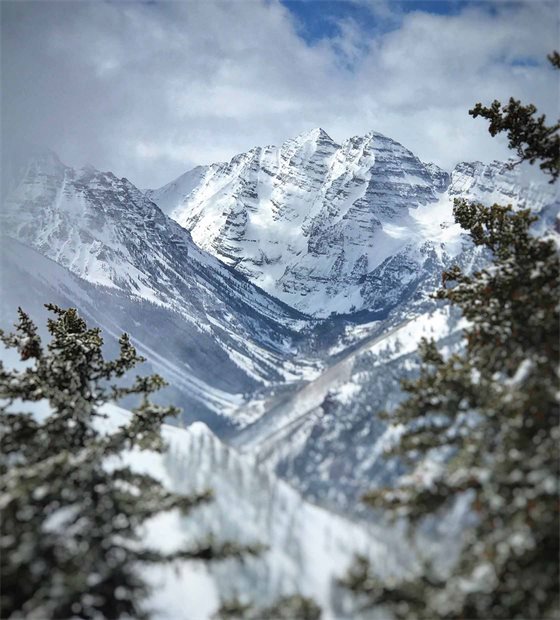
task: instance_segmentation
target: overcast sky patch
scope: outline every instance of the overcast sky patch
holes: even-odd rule
[[[470,119],[467,111],[476,101],[488,102],[515,96],[554,116],[558,109],[558,80],[545,59],[559,39],[558,3],[382,2],[377,1],[292,3],[275,1],[213,2],[2,2],[2,140],[5,153],[26,142],[51,147],[69,165],[90,164],[128,178],[142,188],[162,185],[195,165],[225,160],[256,145],[277,144],[301,132],[320,125],[337,141],[375,129],[401,142],[426,161],[433,161],[449,169],[459,161],[508,157],[504,141],[489,138],[484,121]]]

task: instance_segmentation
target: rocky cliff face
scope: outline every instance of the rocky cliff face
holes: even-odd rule
[[[542,207],[552,199],[542,188],[523,183],[517,170],[501,162],[461,164],[450,174],[431,164],[425,164],[400,144],[374,131],[338,144],[319,128],[274,147],[257,148],[233,158],[229,163],[200,167],[148,195],[177,222],[190,231],[195,242],[276,297],[302,311],[319,317],[368,310],[382,315],[409,296],[428,274],[442,267],[462,249],[461,234],[452,217],[452,198],[463,196],[488,202],[493,200]]]
[[[233,158],[230,162],[197,169],[159,190],[149,193],[150,197],[191,233],[197,244],[230,265],[276,297],[305,312],[321,316],[365,307],[360,288],[362,280],[387,258],[405,246],[406,239],[387,228],[387,224],[407,219],[410,208],[435,202],[447,175],[436,167],[423,165],[410,151],[393,141],[375,132],[337,144],[322,129],[316,129],[276,147],[257,148]]]
[[[315,372],[317,365],[297,355],[297,343],[309,322],[304,316],[267,295],[241,276],[198,248],[187,231],[167,216],[127,180],[90,168],[76,170],[62,164],[55,154],[43,151],[33,155],[21,169],[1,207],[0,226],[5,237],[2,241],[2,324],[9,327],[18,305],[39,310],[42,303],[58,300],[64,305],[76,305],[109,333],[128,331],[146,356],[182,395],[178,403],[193,411],[230,415],[257,389],[279,382],[296,381]]]
[[[527,178],[528,171],[517,167],[514,159],[507,162],[495,161],[490,163],[474,162],[467,162],[459,163],[452,172],[448,189],[449,197],[458,197],[481,202],[487,205],[494,203],[509,204],[517,208],[530,208],[537,212],[541,211],[558,200],[558,191],[553,187],[533,182]]]
[[[164,215],[161,210],[128,180],[88,167],[77,170],[62,164],[56,155],[49,151],[39,151],[29,158],[2,204],[1,220],[3,233],[35,249],[89,282],[122,290],[128,293],[181,311],[182,303],[201,303],[207,295],[212,296],[212,306],[221,305],[232,298],[280,321],[297,321],[298,315],[253,287],[243,278],[197,247],[186,230]],[[198,295],[202,288],[207,288],[205,296]]]

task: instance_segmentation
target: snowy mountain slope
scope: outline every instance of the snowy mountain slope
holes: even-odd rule
[[[211,490],[213,499],[183,516],[178,510],[162,514],[146,522],[139,533],[142,544],[164,553],[197,545],[211,537],[216,543],[234,541],[240,544],[260,544],[264,547],[260,555],[237,560],[202,562],[176,562],[171,565],[144,565],[139,567],[151,588],[148,606],[156,620],[210,620],[221,603],[237,598],[261,606],[275,602],[279,597],[298,593],[312,598],[322,607],[324,619],[342,618],[336,580],[348,569],[357,553],[370,557],[375,574],[386,578],[418,571],[420,566],[403,535],[403,528],[394,525],[360,523],[330,512],[308,502],[297,492],[267,469],[256,464],[252,458],[240,455],[220,441],[203,423],[198,422],[185,429],[163,425],[162,435],[166,445],[163,452],[135,449],[123,453],[120,458],[135,471],[152,475],[173,491],[188,494]],[[99,410],[106,416],[96,418],[96,428],[102,433],[112,432],[129,420],[130,412],[113,404],[104,404]],[[26,410],[43,421],[50,413],[48,402],[44,400],[26,404]],[[72,514],[62,511],[57,520],[60,528]],[[18,404],[12,404],[12,410],[18,411]]]
[[[299,380],[313,373],[316,364],[296,355],[298,341],[302,338],[301,331],[314,323],[306,317],[271,297],[238,274],[198,248],[192,241],[188,232],[166,216],[128,181],[89,167],[77,171],[66,166],[51,151],[39,151],[18,168],[19,174],[12,180],[11,188],[3,202],[0,217],[2,232],[57,262],[88,282],[121,292],[150,310],[152,316],[158,312],[152,305],[160,306],[162,315],[173,317],[168,330],[151,318],[151,329],[161,337],[166,334],[169,348],[182,349],[181,365],[187,365],[191,389],[207,396],[213,410],[222,408],[225,413],[243,402],[245,394],[271,382]],[[11,265],[28,268],[29,275],[33,277],[33,262],[18,265],[17,250],[11,249]],[[151,357],[160,356],[160,365],[165,363],[166,353],[162,342],[152,348]],[[213,382],[220,391],[226,386],[226,395],[216,391],[215,404],[208,391]],[[219,367],[232,369],[214,378],[210,377]],[[95,317],[98,322],[105,322],[101,305]],[[176,373],[175,383],[186,383],[183,373]],[[197,336],[184,337],[188,329]],[[148,320],[140,320],[148,331]]]
[[[541,208],[553,200],[546,188],[525,183],[519,171],[499,162],[460,164],[450,175],[432,164],[424,164],[398,142],[374,132],[336,144],[322,129],[315,129],[277,147],[258,147],[232,158],[231,162],[196,168],[160,189],[147,192],[151,199],[189,231],[197,244],[246,276],[276,297],[305,312],[320,317],[363,310],[384,313],[408,297],[430,271],[442,268],[461,249],[460,230],[452,221],[452,199],[460,196]]]
[[[380,411],[390,411],[403,397],[400,383],[402,379],[414,377],[418,370],[417,344],[422,337],[433,338],[443,351],[459,346],[463,321],[458,310],[433,299],[432,293],[441,285],[441,271],[433,270],[419,283],[413,295],[393,308],[386,317],[368,322],[352,322],[352,316],[332,317],[314,330],[315,345],[332,362],[317,377],[301,387],[284,392],[283,397],[264,405],[254,401],[244,405],[249,418],[253,407],[257,407],[260,415],[234,438],[233,443],[241,451],[253,454],[257,460],[274,468],[277,474],[294,485],[308,498],[328,507],[348,513],[362,515],[364,508],[359,501],[362,494],[373,486],[392,482],[403,470],[396,459],[386,460],[382,450],[395,431],[378,417]],[[481,249],[461,238],[462,247],[454,260],[466,274],[480,269],[488,259]]]
[[[160,209],[126,179],[119,179],[109,172],[101,172],[90,166],[77,170],[64,165],[52,151],[42,150],[32,154],[16,180],[12,181],[12,189],[4,199],[0,216],[3,233],[28,245],[92,283],[121,289],[130,294],[173,308],[189,318],[193,304],[208,313],[226,313],[225,306],[229,304],[237,307],[240,315],[247,316],[257,313],[295,330],[304,326],[300,315],[249,284],[246,280],[209,255],[199,250],[185,230],[163,214]]]
[[[417,345],[421,337],[435,338],[440,347],[456,346],[462,326],[461,318],[448,307],[438,307],[434,304],[431,311],[407,318],[399,324],[387,329],[387,322],[381,322],[376,330],[373,325],[368,327],[374,335],[360,340],[360,346],[346,353],[318,377],[299,389],[291,392],[284,401],[267,410],[265,414],[237,435],[234,441],[236,448],[275,468],[276,473],[293,484],[309,498],[335,509],[356,514],[364,512],[358,498],[375,485],[389,483],[404,470],[396,459],[387,460],[383,454],[383,447],[395,431],[376,415],[383,410],[391,410],[402,398],[400,380],[414,376],[418,368]]]
[[[220,442],[201,422],[184,429],[165,427],[163,433],[169,449],[163,455],[136,451],[124,457],[134,468],[154,475],[175,491],[188,492],[212,488],[215,500],[185,516],[170,514],[159,517],[148,526],[144,540],[150,545],[169,551],[181,545],[213,534],[218,541],[231,540],[247,543],[260,542],[268,547],[259,558],[205,564],[186,564],[178,571],[173,567],[155,567],[146,572],[156,589],[152,601],[156,619],[203,620],[210,617],[222,601],[237,597],[261,605],[270,604],[280,596],[298,593],[312,597],[324,609],[324,619],[339,619],[347,617],[340,608],[341,601],[334,580],[346,571],[357,552],[371,557],[374,572],[383,577],[411,572],[419,567],[399,528],[356,522],[332,513],[306,501],[294,489],[249,457],[240,455]],[[107,424],[116,424],[128,414],[115,406],[106,406],[106,412],[111,416]]]
[[[315,366],[303,358],[296,358],[292,336],[283,326],[270,324],[257,315],[252,318],[256,330],[249,330],[250,323],[238,323],[232,309],[224,308],[231,318],[220,323],[209,314],[201,313],[195,305],[190,306],[191,320],[187,321],[182,314],[166,306],[129,295],[116,288],[94,285],[28,247],[8,237],[0,237],[0,325],[9,329],[15,320],[18,305],[27,310],[39,325],[45,327],[47,314],[42,304],[49,302],[77,307],[88,321],[102,327],[109,355],[116,355],[118,337],[126,330],[139,350],[148,360],[148,367],[138,372],[158,371],[172,385],[164,391],[165,400],[182,407],[185,420],[203,419],[217,431],[222,431],[235,416],[235,412],[251,394],[267,385],[300,380],[302,376],[313,376]],[[284,338],[288,344],[281,347],[274,343],[275,338]],[[265,336],[258,340],[261,331]]]
[[[185,409],[185,420],[206,420],[214,430],[272,466],[312,498],[348,511],[366,484],[392,476],[395,470],[370,449],[386,432],[374,414],[399,398],[399,379],[415,371],[415,340],[410,336],[405,353],[390,348],[390,333],[405,334],[409,325],[416,325],[417,336],[431,325],[436,307],[429,295],[439,283],[442,269],[456,262],[469,271],[484,260],[452,220],[452,198],[463,195],[485,202],[512,202],[518,206],[535,205],[548,213],[553,196],[522,181],[519,171],[500,164],[462,164],[450,175],[420,161],[398,144],[375,133],[337,145],[320,129],[289,141],[279,148],[256,149],[227,163],[198,168],[152,195],[169,213],[178,197],[191,209],[193,232],[206,230],[210,250],[218,254],[228,245],[244,259],[228,267],[193,244],[190,235],[126,180],[89,168],[79,171],[66,167],[51,153],[44,153],[23,167],[4,204],[2,223],[8,233],[79,274],[68,286],[69,272],[12,241],[7,243],[11,320],[17,303],[38,310],[39,302],[62,299],[61,305],[75,305],[113,338],[128,330],[152,366],[169,380],[174,401]],[[271,276],[271,292],[319,316],[335,311],[342,314],[314,321],[258,289],[240,273],[249,265],[253,280]],[[327,267],[332,256],[357,256],[363,249],[368,255],[366,270],[354,278],[345,257],[338,276]],[[294,289],[285,297],[280,281],[293,266],[299,284],[308,283],[312,290]],[[433,333],[439,340],[456,338],[456,319],[450,316]],[[223,228],[223,215],[234,204],[248,215],[241,229],[231,217]],[[277,261],[251,261],[259,247],[279,252]],[[306,276],[303,264],[314,266]]]
[[[538,212],[558,200],[558,190],[553,187],[533,182],[528,179],[528,170],[515,165],[515,160],[510,160],[506,162],[494,161],[490,163],[474,162],[465,162],[458,164],[452,172],[448,191],[449,197],[460,197],[488,205],[493,203],[510,204],[517,208],[530,208]]]

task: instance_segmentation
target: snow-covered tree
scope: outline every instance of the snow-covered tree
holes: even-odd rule
[[[4,346],[17,349],[22,363],[17,369],[7,369],[0,363],[1,496],[1,618],[90,618],[147,617],[142,603],[148,589],[139,572],[139,563],[191,559],[208,560],[217,557],[235,555],[240,551],[232,545],[216,546],[209,543],[167,554],[143,546],[138,528],[151,517],[176,508],[186,513],[211,497],[209,492],[185,496],[169,492],[152,476],[134,472],[118,457],[132,448],[160,451],[164,448],[160,430],[164,418],[178,414],[174,407],[162,407],[150,401],[150,394],[165,385],[160,376],[137,377],[129,387],[113,383],[142,361],[126,334],[120,338],[120,356],[109,362],[103,358],[101,330],[89,328],[75,310],[48,305],[55,317],[47,322],[51,340],[44,349],[35,325],[21,309],[15,333],[0,333]],[[140,400],[128,421],[116,429],[103,431],[101,405],[129,395],[138,395]],[[47,404],[46,410],[29,414],[30,402]]]
[[[511,98],[505,106],[496,100],[489,106],[484,106],[479,102],[468,112],[474,118],[481,117],[489,120],[489,132],[493,136],[506,131],[510,148],[516,151],[518,158],[518,162],[527,161],[532,164],[539,162],[539,166],[544,173],[551,176],[551,183],[558,179],[560,172],[560,121],[550,125],[546,125],[546,115],[536,116],[537,108],[532,104],[524,105],[518,100]],[[556,50],[547,57],[555,69],[560,69],[560,54]]]
[[[321,609],[312,599],[299,595],[292,595],[279,598],[271,605],[267,607],[259,607],[249,604],[244,604],[237,600],[230,601],[223,604],[214,617],[214,620],[320,620],[321,616]]]
[[[413,470],[398,487],[371,492],[364,498],[367,503],[409,519],[411,527],[424,517],[448,510],[459,497],[468,498],[476,524],[466,532],[459,561],[449,575],[428,564],[422,575],[399,583],[382,583],[374,577],[366,560],[361,558],[341,582],[357,595],[364,606],[384,606],[397,618],[539,619],[559,617],[559,491],[560,437],[558,395],[559,369],[559,343],[560,261],[554,239],[535,237],[530,228],[536,218],[527,210],[514,211],[510,206],[486,206],[456,200],[454,210],[456,221],[470,234],[475,244],[486,248],[492,257],[488,267],[469,276],[456,267],[443,274],[443,287],[436,296],[458,306],[467,320],[462,351],[445,357],[432,341],[423,340],[419,350],[422,363],[419,378],[403,383],[408,397],[393,413],[384,415],[391,422],[405,425],[400,442],[390,451],[410,461]],[[555,180],[560,172],[558,153],[558,124],[551,128],[544,126],[544,116],[531,124],[534,106],[511,105],[501,112],[499,101],[491,109],[475,108],[475,113],[493,120],[493,133],[508,129],[510,142],[524,160],[544,162],[543,170]],[[447,451],[446,464],[427,477],[425,466],[438,451]]]

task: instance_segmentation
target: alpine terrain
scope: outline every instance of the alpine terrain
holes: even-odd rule
[[[195,243],[231,266],[269,293],[311,316],[322,317],[365,310],[383,315],[410,296],[422,280],[462,251],[461,237],[451,214],[452,198],[461,196],[484,201],[498,201],[540,209],[553,200],[551,194],[521,181],[519,171],[502,162],[459,164],[450,174],[431,164],[424,164],[402,145],[374,131],[337,144],[321,129],[314,129],[276,147],[257,147],[226,162],[195,169],[147,195],[184,228],[190,231]]]
[[[238,598],[264,605],[296,592],[316,599],[327,618],[356,618],[335,585],[357,552],[368,556],[377,575],[389,577],[421,570],[398,527],[387,529],[375,512],[362,508],[359,499],[367,489],[392,481],[406,470],[403,462],[382,455],[400,431],[378,418],[378,411],[392,408],[401,399],[400,380],[418,373],[417,343],[421,336],[433,337],[448,352],[458,349],[464,318],[431,297],[445,269],[456,263],[468,272],[481,267],[487,258],[454,223],[452,210],[455,197],[531,208],[543,214],[539,234],[557,226],[558,199],[551,188],[526,180],[524,170],[507,162],[462,162],[449,172],[419,159],[402,145],[376,131],[336,143],[323,129],[315,129],[276,146],[257,147],[226,162],[197,167],[160,188],[142,192],[129,181],[89,166],[78,170],[66,165],[52,151],[34,150],[10,164],[0,217],[2,235],[0,328],[10,328],[20,305],[42,326],[45,302],[76,308],[88,321],[102,328],[109,354],[116,350],[118,336],[126,330],[149,366],[170,383],[160,398],[183,408],[182,423],[188,428],[166,427],[167,452],[145,456],[131,451],[129,458],[136,468],[156,476],[176,490],[214,488],[215,500],[185,521],[173,514],[147,530],[148,541],[165,527],[170,546],[182,537],[210,533],[247,543],[267,544],[268,551],[239,565],[232,560],[210,567],[146,569],[154,589],[153,604],[159,618],[210,618],[224,600]],[[424,533],[440,563],[452,562],[466,508],[460,504],[432,531]],[[127,411],[109,406],[107,424],[118,424]],[[184,597],[188,595],[194,616],[184,616]]]

